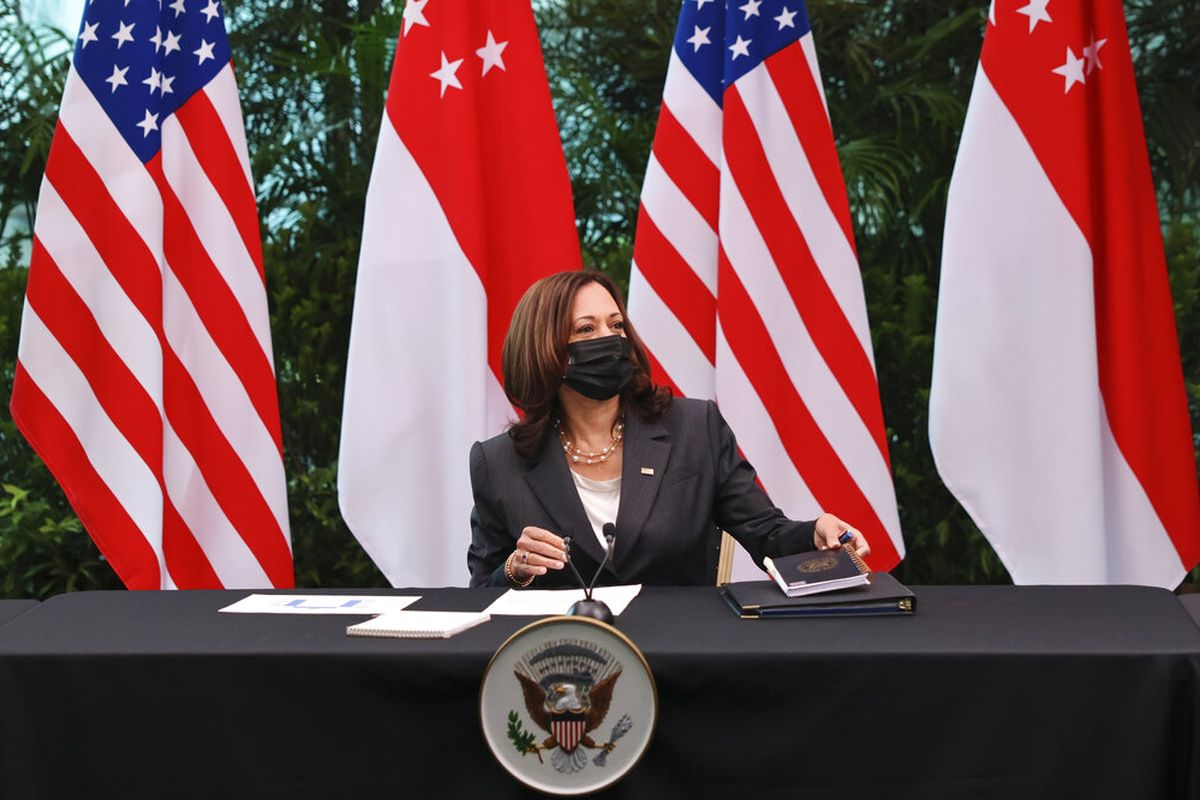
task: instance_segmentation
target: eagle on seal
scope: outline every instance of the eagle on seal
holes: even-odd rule
[[[621,674],[620,668],[595,650],[575,644],[558,644],[547,649],[530,659],[525,670],[520,669],[513,671],[522,688],[526,710],[534,723],[550,735],[543,741],[533,746],[533,751],[550,750],[552,763],[560,772],[575,772],[583,768],[587,758],[579,746],[611,752],[615,746],[614,742],[596,743],[590,735],[604,720],[609,710],[616,682]]]

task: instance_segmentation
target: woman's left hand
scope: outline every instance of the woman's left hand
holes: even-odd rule
[[[834,550],[839,549],[843,546],[838,540],[843,533],[850,532],[853,536],[848,545],[852,547],[859,556],[865,558],[870,552],[870,548],[864,536],[856,529],[832,514],[824,513],[817,519],[814,531],[814,544],[818,550]]]

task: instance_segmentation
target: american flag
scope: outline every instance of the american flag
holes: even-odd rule
[[[11,408],[15,422],[61,484],[87,530],[128,588],[288,587],[293,579],[280,427],[256,206],[230,52],[219,0],[90,0],[85,11],[40,194]]]
[[[552,273],[581,266],[572,196],[530,0],[410,0],[406,4],[367,197],[347,368],[338,477],[339,502],[345,521],[393,586],[466,585],[472,499],[468,457],[473,442],[500,433],[515,414],[501,384],[499,355],[516,302],[534,281]]]
[[[658,125],[641,198],[630,283],[630,312],[654,357],[657,377],[686,396],[716,398],[771,498],[790,516],[809,519],[829,510],[860,529],[872,545],[871,567],[888,571],[898,563],[903,550],[862,285],[856,257],[848,203],[825,101],[806,9],[799,0],[684,0],[669,64]],[[749,559],[742,552],[736,571],[748,575]]]

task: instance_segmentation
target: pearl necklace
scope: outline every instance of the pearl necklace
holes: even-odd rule
[[[579,449],[575,444],[567,439],[561,425],[561,420],[556,420],[555,427],[568,460],[574,463],[581,463],[589,465],[606,462],[609,457],[618,449],[623,438],[624,422],[622,417],[617,422],[614,428],[614,432],[609,444],[599,451],[592,452]]]

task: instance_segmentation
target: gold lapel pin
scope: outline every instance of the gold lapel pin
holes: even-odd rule
[[[651,476],[655,474],[655,470],[650,467],[641,467],[640,470],[641,474]]]

